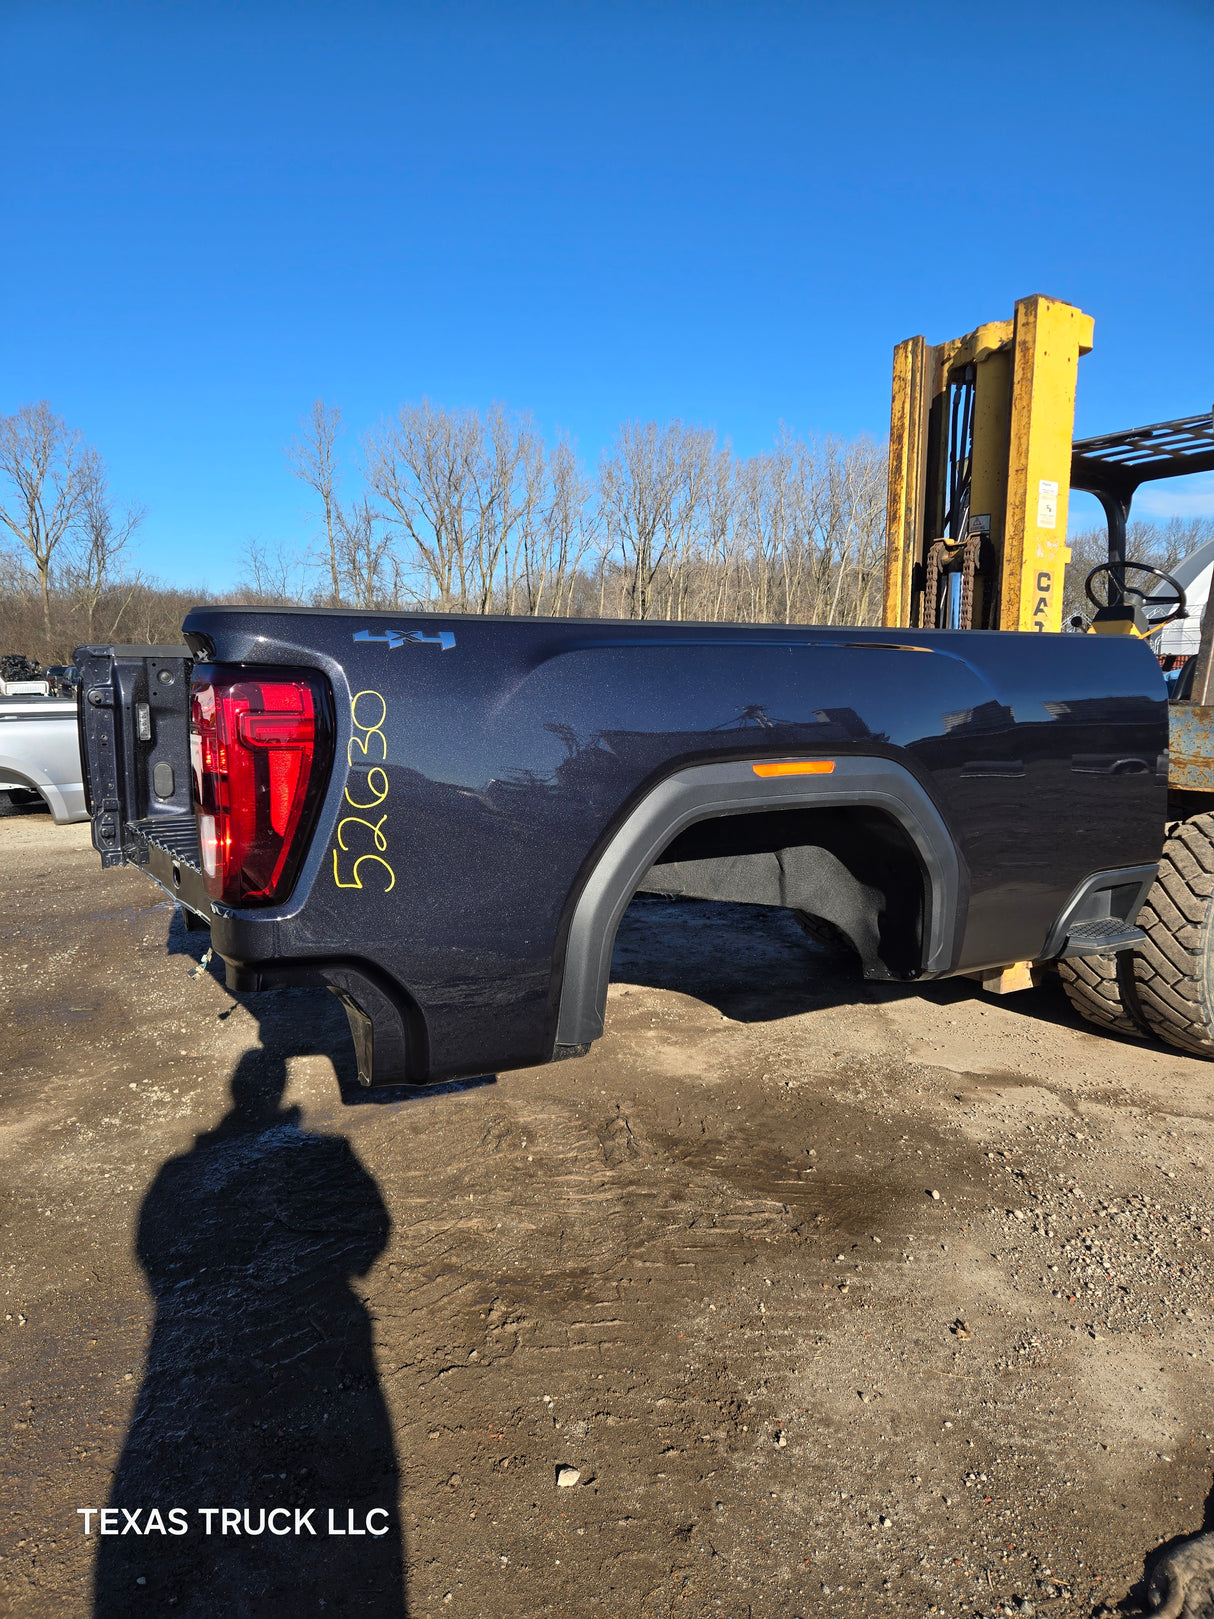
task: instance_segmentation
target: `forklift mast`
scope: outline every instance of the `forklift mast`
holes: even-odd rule
[[[898,344],[894,354],[883,622],[893,629],[949,628],[1047,632],[1061,630],[1069,491],[1072,486],[1095,495],[1107,518],[1108,558],[1088,573],[1084,588],[1095,610],[1081,627],[1097,634],[1148,636],[1189,612],[1182,583],[1156,566],[1126,557],[1127,522],[1134,493],[1143,482],[1214,469],[1214,415],[1190,416],[1072,442],[1078,358],[1092,348],[1093,320],[1073,306],[1040,295],[1017,301],[1013,319],[984,325],[962,338],[931,347],[921,335]],[[1167,779],[1166,826],[1158,875],[1128,936],[1101,953],[1054,963],[1073,1007],[1087,1020],[1129,1038],[1153,1036],[1187,1052],[1214,1059],[1214,590],[1202,615],[1199,648],[1180,673],[1169,702],[1169,749],[1158,758],[1150,786]],[[1029,963],[1015,963],[983,982],[1002,993],[1034,982]],[[1126,759],[1113,768],[1146,772],[1143,761]]]
[[[1078,358],[1092,348],[1093,319],[1073,306],[1039,294],[1017,301],[1012,319],[984,324],[964,337],[933,346],[917,335],[895,348],[891,415],[884,623],[892,627],[1060,631],[1064,572],[1070,554],[1065,544]]]

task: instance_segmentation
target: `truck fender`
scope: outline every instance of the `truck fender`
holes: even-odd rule
[[[60,825],[87,819],[82,782],[73,782],[60,785],[27,758],[12,763],[0,753],[0,781],[30,788],[41,795],[52,815],[55,824]]]
[[[575,901],[567,933],[556,1033],[557,1056],[588,1044],[602,1035],[613,945],[621,917],[650,866],[679,833],[694,822],[714,817],[801,808],[872,806],[885,812],[901,826],[915,848],[924,881],[924,949],[920,977],[944,975],[954,965],[962,933],[968,884],[954,840],[928,792],[905,766],[883,757],[836,758],[831,774],[759,778],[751,760],[691,767],[661,780],[637,803],[614,832],[588,874]]]

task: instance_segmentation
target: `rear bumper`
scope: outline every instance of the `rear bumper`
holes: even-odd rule
[[[424,1026],[371,965],[354,959],[325,957],[279,960],[275,955],[276,918],[233,910],[213,902],[205,888],[196,823],[192,816],[127,824],[128,856],[171,896],[211,930],[212,947],[225,963],[225,982],[229,991],[243,992],[302,986],[327,987],[339,996],[347,1015],[354,1043],[360,1084],[390,1085],[424,1080],[427,1066]]]
[[[1082,955],[1107,954],[1132,947],[1143,939],[1143,933],[1134,925],[1157,873],[1157,864],[1101,871],[1093,874],[1077,887],[1051,928],[1040,960],[1064,959]]]
[[[200,849],[195,818],[190,816],[162,817],[129,824],[125,827],[128,859],[139,866],[174,898],[210,926],[214,920],[214,913],[202,874]]]

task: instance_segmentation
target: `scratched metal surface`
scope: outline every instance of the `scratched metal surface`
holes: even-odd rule
[[[1214,707],[1187,703],[1176,703],[1169,706],[1170,759],[1169,766],[1169,785],[1174,788],[1189,790],[1214,791]]]

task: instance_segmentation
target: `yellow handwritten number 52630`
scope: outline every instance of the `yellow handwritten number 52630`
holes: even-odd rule
[[[371,796],[367,801],[353,797],[348,785],[343,796],[353,809],[367,810],[383,805],[388,795],[389,783],[386,771],[381,766],[388,753],[382,727],[386,719],[387,706],[384,698],[377,692],[367,690],[356,693],[351,702],[351,716],[354,732],[346,749],[349,768],[367,771],[361,784]],[[337,826],[337,847],[333,851],[333,868],[335,884],[340,888],[364,888],[358,869],[367,862],[379,864],[388,875],[383,893],[391,892],[397,880],[393,868],[380,854],[367,853],[356,857],[351,868],[351,881],[342,881],[339,869],[339,852],[350,852],[343,835],[345,827],[360,826],[371,832],[374,848],[386,852],[388,839],[382,830],[387,817],[386,811],[375,824],[359,816],[344,816]],[[364,713],[377,703],[381,711],[373,724],[359,720],[360,704]],[[378,754],[381,763],[369,766],[371,737],[376,735],[381,739]],[[355,748],[362,757],[355,759]]]

